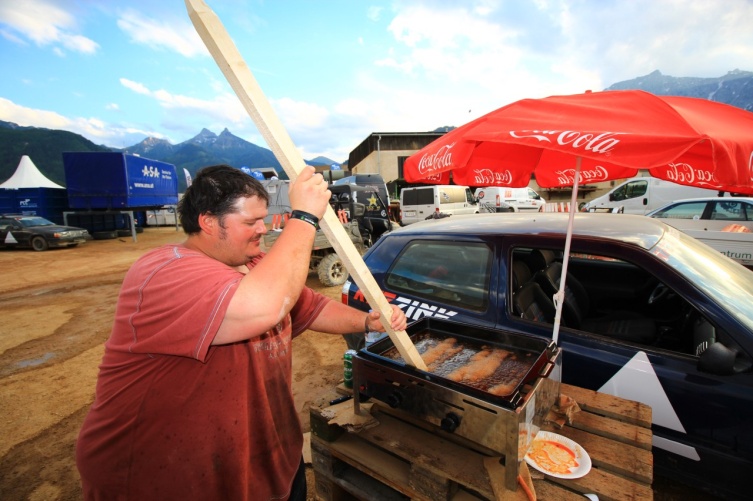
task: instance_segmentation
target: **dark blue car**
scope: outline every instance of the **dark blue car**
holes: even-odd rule
[[[575,218],[559,341],[563,351],[563,382],[645,403],[652,407],[655,472],[728,498],[749,498],[753,463],[753,272],[702,243],[656,220],[640,216],[579,213]],[[363,256],[386,298],[403,309],[411,322],[428,315],[485,327],[500,328],[552,338],[554,314],[552,296],[559,286],[568,214],[510,214],[459,216],[422,222],[387,233]],[[347,281],[343,288],[343,301],[367,311],[368,306],[354,283]],[[362,347],[362,340],[353,334],[348,341],[351,347]]]

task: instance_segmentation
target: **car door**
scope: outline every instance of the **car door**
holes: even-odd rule
[[[402,220],[404,224],[410,224],[422,221],[434,213],[435,207],[439,208],[439,204],[435,199],[435,193],[437,188],[433,186],[425,187],[407,188],[402,191],[401,196],[401,202]]]
[[[6,241],[9,231],[10,221],[4,218],[0,218],[0,247],[7,247]]]
[[[5,219],[1,226],[4,228],[0,234],[3,246],[8,248],[27,247],[29,246],[31,235],[29,231],[18,222],[12,219]]]
[[[708,219],[705,222],[708,230],[722,231],[727,227],[734,224],[741,226],[753,231],[753,206],[746,202],[732,198],[721,201],[719,200],[710,202],[705,217]]]
[[[667,310],[666,323],[658,328],[655,340],[645,343],[622,341],[609,336],[561,326],[558,343],[563,350],[562,380],[567,383],[651,405],[653,418],[653,446],[660,451],[654,458],[664,468],[676,468],[691,475],[708,475],[711,471],[729,485],[740,484],[739,470],[748,467],[753,474],[753,436],[748,432],[750,415],[753,411],[753,376],[749,369],[735,374],[718,375],[699,368],[699,357],[694,354],[692,343],[682,335],[688,331],[681,323],[703,319],[715,327],[717,336],[725,338],[725,343],[735,348],[746,363],[750,363],[750,357],[735,340],[734,320],[725,316],[720,308],[662,262],[628,249],[609,249],[593,243],[592,263],[602,269],[617,257],[618,269],[632,263],[642,275],[650,275],[670,290],[666,298],[685,307],[684,314],[673,315]],[[500,313],[499,327],[551,337],[553,326],[547,322],[525,320],[512,312],[513,282],[511,278],[499,281],[507,287],[506,311]],[[677,322],[677,339],[665,339],[673,322]],[[501,269],[508,270],[512,266],[513,252],[509,252]],[[605,280],[613,281],[615,276],[602,272]],[[614,307],[631,308],[628,304],[619,304]]]
[[[609,197],[610,202],[618,202],[624,209],[624,213],[643,214],[647,213],[649,190],[649,185],[648,180],[640,180],[630,181],[612,192]]]

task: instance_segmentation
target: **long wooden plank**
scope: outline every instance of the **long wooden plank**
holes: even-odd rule
[[[267,143],[291,180],[295,180],[297,176],[305,167],[305,163],[262,91],[256,80],[219,19],[203,0],[184,0],[190,18],[197,32]],[[333,209],[329,206],[320,223],[323,231],[366,298],[370,306],[381,313],[382,322],[388,334],[406,363],[425,371],[429,371],[406,332],[392,329],[390,323],[392,313],[388,302],[350,239]]]

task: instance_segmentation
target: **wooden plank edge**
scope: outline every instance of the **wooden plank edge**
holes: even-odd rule
[[[562,383],[561,386],[561,393],[571,397],[575,400],[582,409],[618,420],[638,425],[643,427],[650,428],[652,421],[652,412],[650,406],[636,401],[629,400],[619,397]]]
[[[631,423],[616,420],[612,418],[593,413],[589,411],[584,410],[574,414],[572,421],[568,426],[588,432],[597,435],[644,449],[651,450],[652,446],[652,433],[651,429]],[[550,431],[556,432],[556,428]]]

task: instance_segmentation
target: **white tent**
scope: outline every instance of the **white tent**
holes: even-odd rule
[[[21,159],[15,172],[9,179],[0,185],[0,188],[14,189],[23,188],[55,188],[66,189],[55,183],[42,174],[36,166],[28,156],[24,155]]]

